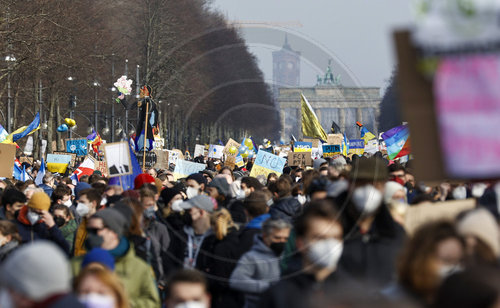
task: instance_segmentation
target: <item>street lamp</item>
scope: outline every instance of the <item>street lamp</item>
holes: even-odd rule
[[[76,93],[76,80],[74,77],[70,76],[66,78],[68,79],[66,80],[73,82],[73,85],[72,94],[70,94],[69,98],[70,118],[73,119],[74,119],[74,110],[76,107],[77,100]],[[72,130],[76,129],[74,127],[70,127],[68,131],[69,137],[71,140],[72,136]]]
[[[94,126],[96,133],[98,130],[98,116],[97,99],[97,90],[100,85],[99,82],[95,81],[94,80],[93,85],[95,90],[94,93]]]
[[[11,64],[16,61],[16,58],[12,55],[8,55],[4,58],[7,63],[8,70],[7,79],[7,99],[8,97],[7,106],[7,130],[10,134],[11,133],[12,125],[11,104],[12,97],[11,96],[11,81],[10,83],[11,75],[11,68],[12,70]]]

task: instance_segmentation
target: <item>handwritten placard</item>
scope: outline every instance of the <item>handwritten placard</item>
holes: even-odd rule
[[[303,167],[307,166],[311,166],[312,164],[311,152],[301,152],[303,153],[297,152],[290,152],[288,155],[288,165],[291,166],[303,166]]]

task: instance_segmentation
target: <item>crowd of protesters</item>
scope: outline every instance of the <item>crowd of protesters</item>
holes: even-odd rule
[[[500,306],[500,249],[499,208],[500,186],[493,182],[477,183],[442,183],[430,187],[413,176],[412,161],[402,164],[389,161],[379,152],[371,157],[337,157],[314,160],[312,167],[285,167],[281,175],[250,177],[251,163],[233,170],[222,162],[195,158],[206,163],[206,170],[178,179],[174,178],[173,170],[148,170],[135,178],[134,189],[125,191],[119,186],[108,185],[108,178],[97,171],[75,183],[69,178],[47,172],[38,186],[31,180],[23,182],[6,179],[1,181],[0,238],[0,307],[88,307],[92,308],[163,307],[173,308],[278,307],[458,307],[491,308]],[[420,204],[475,198],[476,208],[461,213],[453,220],[437,220],[423,224],[410,235],[405,227],[405,215],[409,208]],[[27,164],[26,168],[34,178],[38,167]]]

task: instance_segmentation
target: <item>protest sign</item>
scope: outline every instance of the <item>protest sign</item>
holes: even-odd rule
[[[148,152],[146,152],[146,158],[144,161],[144,152],[142,151],[136,153],[136,157],[138,161],[141,168],[152,168],[157,162],[157,156],[155,150]],[[145,164],[145,166],[143,166],[143,161]]]
[[[363,139],[353,139],[349,140],[349,153],[355,154],[358,155],[363,155],[363,154],[365,150],[365,144]],[[369,143],[371,141],[370,139]]]
[[[312,160],[318,159],[321,158],[322,154],[322,146],[321,148],[317,147],[319,148],[312,148],[311,155]]]
[[[343,134],[328,134],[327,137],[327,144],[342,144],[344,137],[343,139]]]
[[[296,141],[298,142],[294,142],[293,147],[293,152],[311,152],[312,146],[313,148],[312,142],[302,142]]]
[[[227,156],[224,162],[224,165],[230,167],[232,171],[235,168],[236,158],[235,156],[230,155],[228,156]]]
[[[259,151],[256,158],[250,174],[250,176],[255,177],[259,175],[263,175],[267,177],[268,173],[275,173],[279,176],[283,171],[286,161],[285,159],[265,151]]]
[[[153,145],[153,149],[161,149],[159,150],[163,149],[164,145],[164,138],[160,138],[159,136],[155,136],[154,139]]]
[[[53,154],[64,155],[70,155],[71,157],[70,166],[74,166],[75,164],[76,159],[77,155],[78,154],[73,153],[61,152],[53,152]]]
[[[241,144],[231,138],[230,138],[226,144],[224,148],[223,152],[226,156],[231,156],[235,157],[238,153],[238,151],[237,150],[235,154],[231,154],[229,151],[230,148],[234,146],[238,150]]]
[[[33,136],[28,136],[25,146],[24,150],[24,154],[28,155],[28,156],[32,155],[33,149]]]
[[[377,153],[375,152],[379,151],[379,147],[378,140],[374,139],[368,141],[364,148],[364,152],[372,154]]]
[[[154,152],[156,155],[156,162],[153,167],[157,169],[168,169],[169,165],[169,153],[167,150],[163,149],[161,150],[154,150]]]
[[[332,157],[336,155],[341,154],[341,145],[339,144],[333,144],[335,145],[328,144],[324,144],[323,146],[322,144],[323,153],[323,157]]]
[[[169,150],[168,153],[169,153],[168,158],[169,160],[169,164],[176,164],[178,159],[183,159],[181,158],[180,157],[179,152],[175,151],[173,151]]]
[[[242,156],[238,154],[235,159],[235,165],[241,168],[242,167],[244,166],[244,161]]]
[[[224,152],[224,146],[218,145],[210,145],[209,150],[208,157],[211,158],[221,159],[223,156]]]
[[[66,146],[66,152],[70,153],[74,153],[78,156],[85,156],[87,155],[88,143],[86,138],[82,139],[67,139],[65,140]]]
[[[203,145],[197,144],[196,143],[194,152],[193,157],[195,158],[200,156],[204,156],[205,146]]]
[[[68,154],[47,154],[46,164],[47,168],[47,170],[51,172],[56,173],[64,174],[66,171],[69,163],[71,163],[72,157],[72,155]]]
[[[206,168],[205,164],[191,162],[180,159],[178,159],[173,173],[175,180],[186,177],[192,174],[197,173],[205,169]]]
[[[95,164],[95,170],[97,170],[101,172],[101,174],[105,175],[108,172],[107,165],[106,161],[96,161]]]
[[[128,142],[118,142],[114,143],[104,144],[104,154],[107,165],[108,172],[107,173],[109,177],[114,177],[132,174],[133,171],[131,162],[130,151]]]
[[[12,178],[13,174],[13,170],[16,152],[16,146],[13,144],[8,144],[0,143],[0,177],[11,178]]]
[[[311,152],[290,152],[288,156],[288,165],[291,166],[300,166],[304,167],[307,166],[311,166],[312,164]]]
[[[302,141],[305,142],[310,142],[312,143],[312,147],[314,148],[319,146],[319,139],[305,138],[303,138]]]

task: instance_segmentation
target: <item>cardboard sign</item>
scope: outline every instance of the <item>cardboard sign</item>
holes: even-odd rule
[[[66,152],[70,153],[74,153],[78,156],[85,156],[87,155],[88,143],[86,138],[82,139],[67,139],[65,140],[66,146]]]
[[[130,151],[128,142],[118,142],[114,143],[104,144],[104,154],[107,165],[108,172],[107,173],[109,177],[114,177],[131,174],[133,173],[130,155]]]
[[[181,158],[180,157],[179,152],[175,151],[170,151],[169,149],[168,153],[169,153],[168,157],[169,161],[169,164],[176,164],[178,159],[183,159]]]
[[[230,155],[228,156],[227,156],[225,161],[224,164],[224,165],[229,167],[233,170],[235,167],[236,161],[236,157],[231,155]]]
[[[205,169],[206,168],[205,164],[191,162],[180,159],[178,159],[174,171],[173,175],[176,180],[182,178],[186,177],[192,174],[197,173]]]
[[[46,163],[47,168],[50,172],[64,174],[66,171],[69,163],[71,163],[72,157],[70,154],[65,155],[61,154],[47,154],[47,165]]]
[[[286,161],[285,159],[265,151],[259,151],[256,158],[250,174],[250,176],[255,177],[259,175],[263,175],[267,177],[268,173],[275,173],[279,176],[283,171]]]
[[[313,147],[312,142],[294,142],[293,149],[294,152],[311,152]]]
[[[13,144],[8,144],[0,143],[0,177],[11,178],[12,178],[15,158],[16,152],[16,146]]]
[[[330,144],[342,144],[344,138],[342,134],[328,134],[327,137],[327,143]]]
[[[204,156],[205,148],[205,147],[206,146],[197,144],[196,143],[194,152],[193,157],[195,158],[200,156]]]
[[[155,153],[157,158],[156,160],[156,164],[153,167],[157,169],[168,169],[169,165],[169,152],[166,150],[154,150]]]
[[[77,154],[73,153],[61,152],[53,152],[53,154],[62,155],[70,155],[71,157],[70,166],[74,166],[76,161]]]
[[[220,159],[223,157],[224,151],[224,147],[220,145],[210,145],[209,150],[208,157],[211,158]]]
[[[163,149],[164,145],[165,141],[164,143],[164,138],[162,138],[155,136],[154,139],[153,144],[153,148],[156,149],[161,149],[159,150]]]
[[[231,138],[230,138],[226,145],[225,146],[223,152],[226,156],[231,156],[235,157],[238,153],[238,150],[235,154],[231,154],[229,151],[229,150],[233,145],[237,149],[239,148],[241,144]]]
[[[101,174],[106,175],[108,171],[107,166],[107,165],[106,161],[95,161],[95,170],[97,170],[101,172]]]
[[[303,138],[302,141],[305,142],[311,142],[313,148],[317,148],[319,145],[319,139]]]
[[[331,144],[325,144],[322,146],[323,152],[323,157],[332,157],[336,155],[341,154],[341,145],[339,144],[329,145]]]
[[[377,153],[375,152],[379,151],[379,147],[378,140],[374,139],[368,141],[364,148],[364,152],[366,152],[372,154]]]
[[[154,153],[155,150],[148,152],[146,152],[146,158],[144,161],[144,152],[142,151],[136,153],[136,157],[138,161],[140,166],[143,168],[152,168],[157,162],[157,156],[155,152]],[[145,163],[145,166],[143,166],[143,163]]]
[[[312,166],[312,163],[311,152],[302,152],[304,153],[296,152],[290,152],[288,156],[288,165],[291,166],[301,166],[303,167],[308,166]]]

